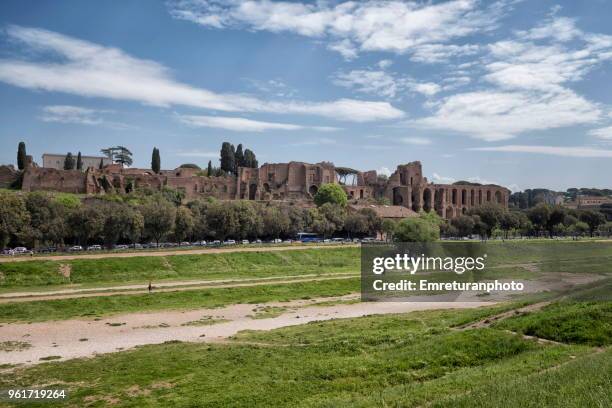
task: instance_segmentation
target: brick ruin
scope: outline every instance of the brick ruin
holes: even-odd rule
[[[61,170],[28,166],[23,174],[22,191],[46,190],[85,194],[125,193],[137,188],[161,189],[167,187],[183,191],[188,199],[199,197],[213,197],[223,200],[297,201],[310,202],[322,184],[340,182],[335,165],[329,162],[311,164],[300,162],[267,163],[258,168],[239,168],[237,176],[206,177],[200,169],[188,168],[178,168],[174,170],[162,170],[158,175],[149,169],[123,168],[117,164],[108,165],[101,169],[90,167],[84,171],[72,170]],[[394,205],[404,207],[414,211],[435,211],[443,218],[450,219],[488,202],[495,202],[507,208],[510,191],[503,187],[495,185],[461,184],[448,185],[431,183],[423,176],[421,163],[417,161],[398,166],[394,173],[387,178],[377,175],[376,171],[354,172],[351,183],[341,183],[349,198],[358,202],[384,198]]]

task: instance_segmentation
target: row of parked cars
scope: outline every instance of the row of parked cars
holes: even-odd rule
[[[130,245],[120,244],[113,246],[112,250],[145,249],[170,248],[183,247],[209,247],[239,245],[258,244],[282,244],[301,243],[303,241],[289,239],[283,240],[277,238],[269,241],[263,241],[259,239],[250,241],[245,239],[237,241],[232,239],[222,241],[218,240],[208,241],[201,241],[173,243],[169,242],[159,243],[151,242],[142,244],[138,243]],[[12,249],[6,249],[2,251],[2,255],[31,255],[36,253],[75,252],[92,251],[100,251],[107,248],[97,244],[86,246],[76,245],[68,247],[59,247],[51,246],[34,249],[29,249],[25,247],[16,247]],[[377,240],[373,238],[353,239],[342,238],[320,239],[312,239],[304,240],[303,242],[314,243],[349,243],[372,242]]]

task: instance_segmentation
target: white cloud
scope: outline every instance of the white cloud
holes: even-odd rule
[[[457,94],[443,99],[432,116],[415,120],[411,122],[414,126],[460,132],[482,140],[493,141],[511,138],[518,134],[529,131],[550,129],[582,124],[593,123],[599,119],[601,112],[598,106],[569,90],[563,90],[558,92],[546,93],[491,91],[470,92]]]
[[[438,84],[431,82],[418,82],[410,77],[402,76],[397,76],[386,71],[378,70],[354,70],[347,72],[339,72],[334,76],[332,80],[335,85],[341,86],[361,92],[387,98],[395,98],[399,94],[405,91],[421,94],[427,96],[432,96],[439,92],[441,88]]]
[[[478,0],[455,0],[438,3],[391,0],[375,0],[309,3],[265,0],[178,0],[169,2],[169,11],[173,17],[213,28],[247,29],[257,31],[290,32],[308,37],[329,40],[328,48],[338,51],[347,58],[355,58],[358,52],[369,51],[386,51],[398,53],[407,53],[422,45],[444,43],[478,33],[485,32],[495,27],[499,19],[511,5],[513,1],[497,1],[484,6]]]
[[[518,33],[519,37],[532,40],[552,39],[558,41],[569,41],[583,34],[576,26],[574,19],[563,17],[554,17],[545,21],[541,24],[527,31],[522,31]]]
[[[446,176],[439,175],[439,174],[434,172],[432,178],[434,183],[441,184],[451,184],[455,182],[456,180],[455,178]]]
[[[225,117],[197,115],[176,115],[177,119],[181,122],[190,126],[197,127],[219,128],[234,131],[259,132],[270,130],[301,130],[306,129],[322,131],[332,131],[339,130],[339,128],[319,126],[305,126],[293,124],[259,121],[237,117]]]
[[[389,168],[382,166],[384,167],[380,167],[377,171],[376,169],[377,174],[382,175],[389,176],[393,173],[392,172]]]
[[[605,127],[591,130],[587,133],[591,136],[606,140],[612,140],[612,126],[607,126],[609,127]]]
[[[115,129],[127,129],[133,127],[129,125],[109,120],[103,116],[112,112],[105,110],[99,110],[69,105],[49,105],[42,108],[42,114],[39,118],[45,122],[49,122],[75,124],[96,126],[99,125]]]
[[[425,44],[416,47],[411,55],[411,59],[418,62],[429,63],[429,64],[445,62],[451,58],[474,55],[480,51],[480,46],[473,44],[455,45],[457,44]]]
[[[323,116],[342,120],[362,122],[403,117],[404,113],[387,102],[377,102],[343,99],[329,102],[267,101],[245,95],[235,94],[220,94],[185,84],[174,80],[166,67],[153,61],[135,58],[116,48],[102,46],[49,31],[40,29],[9,26],[5,31],[12,40],[21,42],[24,56],[33,54],[50,57],[46,61],[19,59],[0,59],[0,81],[24,88],[67,93],[90,97],[100,97],[135,101],[150,105],[161,106],[182,105],[231,112],[249,112],[292,113]]]
[[[525,145],[506,145],[504,146],[470,148],[467,150],[501,152],[522,153],[527,153],[549,155],[582,158],[612,158],[612,150],[607,150],[578,146],[559,146]]]
[[[386,69],[392,65],[393,63],[393,61],[388,59],[385,59],[378,62],[377,65],[380,69]]]
[[[420,137],[406,137],[399,140],[401,141],[401,142],[406,144],[421,145],[428,145],[432,143],[431,139]]]

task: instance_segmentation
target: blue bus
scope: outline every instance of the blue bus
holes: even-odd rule
[[[318,234],[314,233],[303,232],[299,232],[298,234],[297,232],[297,239],[302,242],[319,242],[322,240],[320,236]]]

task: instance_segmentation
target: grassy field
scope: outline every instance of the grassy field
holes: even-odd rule
[[[81,259],[62,261],[43,261],[37,260],[8,263],[0,263],[0,290],[5,292],[18,289],[41,288],[50,289],[54,287],[76,284],[92,287],[100,285],[142,283],[151,280],[156,282],[174,280],[213,280],[239,278],[259,278],[275,276],[295,276],[307,274],[359,272],[359,248],[353,247],[297,250],[273,252],[239,252],[219,254],[189,255],[177,255],[158,257],[141,256],[126,258]],[[70,268],[69,278],[60,273],[63,264]]]
[[[11,374],[0,379],[0,388],[44,384],[48,387],[68,387],[71,397],[63,405],[75,407],[114,405],[128,407],[176,406],[247,407],[291,406],[308,407],[441,406],[500,407],[512,406],[567,407],[608,406],[612,384],[610,379],[612,355],[609,349],[597,349],[579,340],[589,336],[578,336],[575,344],[541,344],[498,328],[460,330],[453,328],[497,312],[495,308],[469,310],[417,312],[403,315],[377,316],[313,323],[265,332],[244,332],[235,337],[241,343],[220,345],[172,343],[142,347],[135,350],[64,362],[51,362],[28,368],[16,368]],[[612,339],[608,335],[602,342],[608,347]],[[533,313],[547,315],[551,310]],[[577,326],[578,331],[590,328]]]
[[[0,304],[0,322],[60,320],[81,317],[99,317],[122,313],[167,310],[184,310],[200,308],[214,308],[239,303],[256,303],[338,296],[358,292],[360,287],[359,278],[279,284],[273,284],[258,286],[165,292],[147,294],[101,296],[91,297],[36,301]]]

